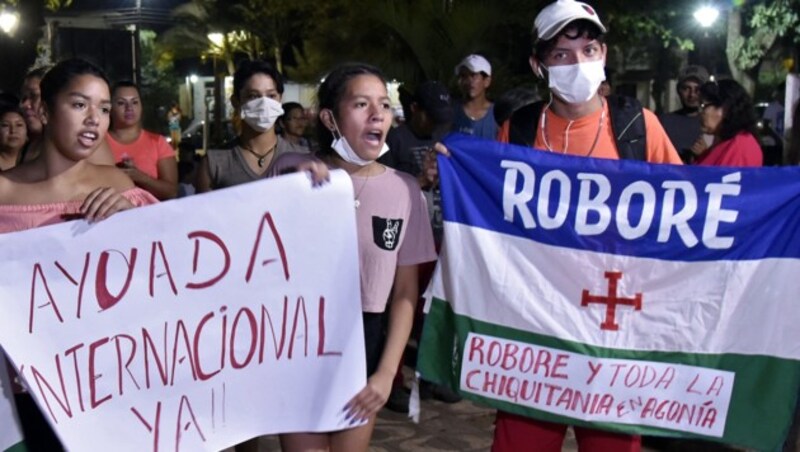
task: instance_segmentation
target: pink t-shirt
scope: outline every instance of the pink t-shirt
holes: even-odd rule
[[[0,205],[0,233],[10,233],[64,222],[82,217],[79,211],[82,201],[70,201],[53,203],[26,205]],[[135,207],[152,204],[159,202],[149,193],[139,188],[131,188],[122,193]]]
[[[107,134],[106,137],[114,156],[115,162],[119,163],[126,159],[131,159],[137,168],[154,179],[158,179],[158,175],[157,162],[164,158],[175,158],[175,152],[163,136],[144,130],[142,130],[139,136],[134,142],[127,144],[119,143],[111,134]]]
[[[763,153],[759,144],[755,137],[751,133],[745,132],[740,132],[731,139],[721,142],[715,145],[703,154],[697,157],[695,164],[706,166],[725,166],[748,167],[759,167],[763,165]]]
[[[437,256],[435,251],[431,226],[426,202],[417,182],[412,176],[387,167],[383,173],[369,178],[351,176],[358,204],[356,211],[361,277],[362,311],[379,313],[384,311],[394,282],[396,266],[413,265],[436,260]]]
[[[351,175],[357,202],[356,215],[362,303],[362,312],[384,313],[393,285],[397,266],[413,265],[437,260],[426,202],[416,180],[411,176],[387,167],[382,174],[366,178]],[[266,173],[270,176],[282,174],[304,161],[314,159],[309,154],[288,153],[277,157]]]

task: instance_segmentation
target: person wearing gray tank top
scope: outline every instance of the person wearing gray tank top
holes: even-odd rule
[[[283,112],[281,102],[284,87],[281,75],[271,64],[260,60],[251,61],[247,60],[241,63],[234,74],[233,93],[230,99],[236,113],[241,119],[241,129],[235,146],[230,149],[210,149],[201,161],[198,169],[195,186],[198,193],[254,181],[263,177],[273,160],[279,155],[292,150],[288,143],[277,135],[275,129],[276,120]]]

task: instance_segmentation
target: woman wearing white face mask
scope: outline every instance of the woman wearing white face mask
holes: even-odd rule
[[[266,61],[242,61],[234,75],[233,93],[230,100],[242,120],[241,129],[236,145],[233,149],[209,150],[199,165],[195,186],[198,192],[204,192],[248,182],[262,178],[270,164],[277,156],[292,150],[288,143],[275,133],[275,123],[283,113],[281,99],[284,88],[281,76],[277,70]]]
[[[265,177],[267,170],[276,157],[292,151],[292,147],[284,140],[276,134],[275,127],[277,120],[283,113],[281,99],[284,87],[281,75],[271,64],[258,60],[252,61],[246,60],[241,62],[234,75],[233,92],[230,99],[233,106],[241,119],[241,129],[235,146],[231,149],[208,150],[198,169],[195,185],[198,193],[254,181]],[[314,183],[318,184],[327,178],[327,171],[322,164],[315,165],[311,164],[298,169],[311,171]],[[235,452],[255,452],[259,450],[257,437],[234,446]]]

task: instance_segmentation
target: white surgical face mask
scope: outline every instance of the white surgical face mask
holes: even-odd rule
[[[588,101],[596,94],[601,83],[605,80],[604,63],[602,60],[587,62],[569,65],[547,67],[549,88],[560,98],[568,103],[582,103]]]
[[[252,129],[258,132],[264,132],[272,128],[277,120],[284,112],[281,103],[268,97],[260,97],[248,101],[241,106],[241,114],[242,120],[248,124]]]
[[[352,148],[347,140],[341,133],[334,119],[332,118],[334,125],[334,139],[331,145],[332,149],[346,162],[360,166],[365,166],[373,162],[375,160],[366,160],[357,155],[357,154]],[[379,158],[390,150],[385,141],[377,158]]]

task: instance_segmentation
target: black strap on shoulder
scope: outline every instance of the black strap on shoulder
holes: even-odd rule
[[[647,157],[646,148],[646,130],[642,104],[637,99],[625,96],[612,95],[606,98],[608,103],[611,123],[620,157],[624,159],[646,161]]]
[[[625,96],[612,95],[606,98],[608,103],[612,128],[620,156],[623,159],[646,161],[646,130],[642,105],[637,99]],[[540,101],[525,106],[514,112],[510,119],[509,142],[513,144],[529,146],[534,146],[539,124],[540,115],[544,107],[545,101]]]
[[[523,106],[513,113],[510,119],[509,142],[513,144],[522,145],[532,147],[534,146],[540,115],[544,106],[544,101],[539,101]]]

